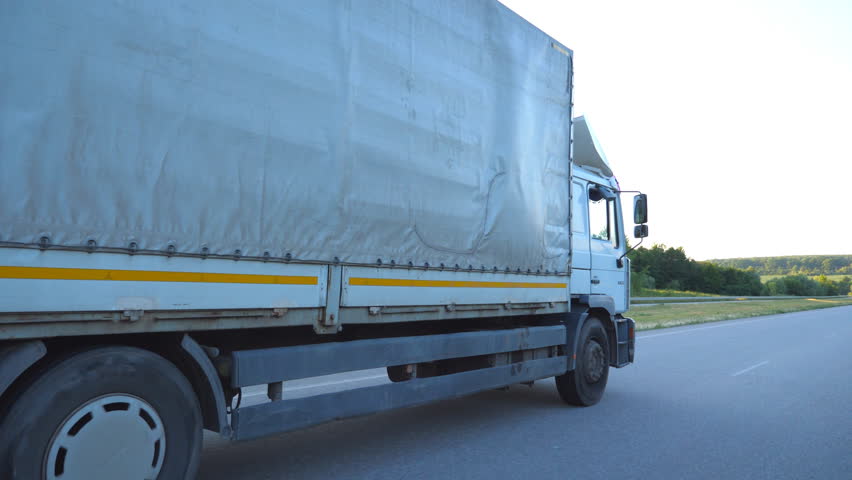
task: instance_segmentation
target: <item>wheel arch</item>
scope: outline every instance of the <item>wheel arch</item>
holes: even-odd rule
[[[186,334],[181,338],[180,347],[189,361],[185,368],[175,363],[192,384],[201,406],[204,428],[226,436],[230,434],[230,429],[226,414],[226,403],[224,391],[219,375],[211,360],[198,343],[190,335]]]
[[[39,340],[15,342],[0,347],[0,398],[2,398],[9,387],[14,383],[29,369],[43,358],[47,353],[47,348],[43,342]]]
[[[572,304],[572,308],[568,320],[567,326],[568,344],[572,350],[569,354],[569,371],[576,369],[576,353],[579,347],[578,343],[581,329],[590,316],[600,320],[607,333],[610,365],[615,364],[617,357],[617,339],[614,318],[614,301],[611,296],[601,295],[581,295],[578,302]]]
[[[188,334],[179,335],[168,335],[168,339],[158,338],[151,341],[130,337],[126,344],[151,351],[160,355],[177,367],[191,385],[201,408],[203,427],[227,437],[230,433],[230,428],[227,420],[226,403],[224,391],[219,375],[210,358],[202,347]]]

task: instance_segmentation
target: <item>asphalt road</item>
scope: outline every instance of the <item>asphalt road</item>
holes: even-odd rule
[[[612,372],[603,402],[591,408],[570,407],[560,402],[552,379],[503,391],[489,391],[460,399],[331,423],[305,430],[245,443],[226,444],[213,434],[206,435],[200,479],[428,479],[570,478],[713,479],[852,479],[852,306],[645,332],[638,337],[636,364]],[[333,389],[386,381],[378,370],[321,380],[317,391],[307,382],[289,384],[290,395],[305,395]],[[252,395],[246,401],[262,401],[262,395]]]

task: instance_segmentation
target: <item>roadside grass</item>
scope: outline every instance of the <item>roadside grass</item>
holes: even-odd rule
[[[636,320],[638,330],[646,330],[736,319],[833,307],[848,305],[852,305],[852,298],[847,299],[841,298],[828,299],[806,298],[795,298],[795,299],[747,301],[724,303],[680,304],[665,304],[645,306],[628,311],[625,315]]]
[[[715,297],[720,295],[698,292],[661,289],[639,289],[631,294],[631,296],[636,297]]]

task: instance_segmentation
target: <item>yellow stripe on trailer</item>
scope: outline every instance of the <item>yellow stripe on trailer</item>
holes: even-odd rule
[[[318,285],[318,276],[295,276],[191,272],[128,270],[66,268],[1,266],[0,266],[0,278],[11,279],[85,280],[106,281],[180,282],[193,283],[220,283],[253,284],[308,285]]]
[[[562,289],[567,288],[567,283],[550,282],[508,282],[486,281],[466,281],[444,280],[420,280],[398,279],[389,279],[358,277],[350,277],[348,284],[354,286],[371,286],[394,287],[438,287],[461,288],[518,288],[533,289],[537,288],[554,289]]]

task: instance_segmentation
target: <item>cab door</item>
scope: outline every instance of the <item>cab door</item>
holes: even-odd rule
[[[572,251],[571,264],[570,294],[591,294],[591,260],[588,215],[589,202],[588,197],[588,182],[575,178],[572,184],[571,239],[571,245]]]
[[[591,184],[588,189],[589,243],[591,266],[590,272],[591,276],[590,283],[591,293],[607,295],[613,298],[617,312],[623,312],[627,310],[627,294],[628,282],[627,261],[618,266],[618,260],[624,252],[625,245],[619,198],[613,190],[606,186]]]

